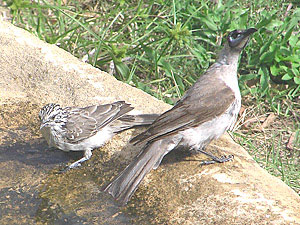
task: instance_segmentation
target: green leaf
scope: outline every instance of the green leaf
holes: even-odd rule
[[[164,57],[162,57],[159,62],[159,64],[158,62],[159,66],[161,66],[164,70],[168,70],[168,72],[172,72],[170,71],[174,70],[169,62],[166,61]]]
[[[280,50],[280,53],[284,56],[290,56],[292,53],[290,49],[284,46],[281,46],[279,52]]]
[[[295,77],[299,76],[299,68],[292,67],[292,71],[295,76]]]
[[[115,64],[118,74],[122,76],[123,80],[127,80],[128,76],[129,78],[130,71],[129,67],[125,64],[122,62],[116,62]]]
[[[282,78],[282,80],[290,80],[294,77],[292,76],[288,73],[286,73]]]
[[[261,67],[259,70],[258,74],[261,75],[260,78],[260,91],[261,96],[263,96],[267,93],[269,85],[269,73],[267,67]]]
[[[284,22],[278,19],[275,19],[271,21],[266,27],[266,29],[271,30],[275,29],[276,27],[280,27],[281,26],[285,23]]]
[[[300,85],[300,77],[294,77],[294,82],[299,85]]]
[[[273,76],[277,76],[279,73],[280,69],[274,64],[270,67],[270,71]]]
[[[291,47],[295,47],[297,44],[298,42],[299,44],[299,36],[294,35],[292,36],[291,36],[289,40],[289,45],[290,43]]]
[[[156,51],[149,47],[143,46],[143,49],[148,57],[151,61],[155,61],[155,60],[156,56],[155,58],[156,52]]]
[[[274,36],[271,36],[267,42],[260,48],[260,54],[262,54],[267,51],[268,51],[269,48],[271,44],[274,40],[276,37],[277,39],[277,35],[272,35]]]
[[[270,24],[272,20],[274,20],[277,16],[278,15],[274,14],[273,15],[267,18],[263,18],[256,26],[256,29],[261,29],[259,28],[265,27],[269,24]]]
[[[141,82],[137,82],[136,84],[137,88],[138,88],[149,94],[153,94],[151,91],[150,87],[147,85]]]
[[[247,9],[247,11],[240,15],[240,24],[239,22],[240,26],[241,27],[246,27],[248,22],[248,15],[249,11]]]
[[[184,92],[185,88],[185,87],[183,83],[182,77],[177,74],[174,74],[174,77],[181,91],[182,89]]]
[[[249,74],[245,75],[242,75],[239,77],[239,81],[246,81],[256,79],[258,75],[256,74]]]
[[[261,55],[260,59],[260,63],[269,63],[273,62],[275,54],[274,50],[273,52],[266,52]]]
[[[201,17],[202,22],[211,30],[216,31],[218,30],[218,26],[214,23],[215,22],[208,17],[203,17],[205,16]]]

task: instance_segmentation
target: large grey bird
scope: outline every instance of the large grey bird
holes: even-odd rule
[[[236,121],[241,105],[241,98],[237,76],[238,60],[241,52],[247,44],[252,33],[256,32],[256,29],[251,28],[246,30],[235,30],[229,33],[226,43],[217,60],[197,81],[185,94],[180,101],[177,102],[174,107],[164,113],[153,122],[146,131],[135,137],[130,141],[136,144],[141,143],[145,145],[142,150],[136,157],[115,179],[104,188],[104,191],[112,195],[118,201],[122,204],[126,204],[135,191],[146,174],[152,169],[156,169],[165,155],[178,146],[183,146],[197,152],[203,153],[212,158],[212,161],[207,161],[207,164],[214,163],[222,163],[231,160],[232,156],[218,158],[203,150],[213,139],[217,139],[227,130],[232,129]]]
[[[148,125],[152,123],[158,116],[157,114],[128,115],[127,113],[134,109],[122,100],[111,104],[99,105],[94,105],[82,108],[70,107],[62,108],[60,105],[51,103],[46,105],[40,110],[39,115],[41,121],[40,130],[50,147],[54,147],[64,151],[84,151],[84,157],[73,163],[65,169],[69,169],[80,166],[82,162],[88,160],[92,155],[92,150],[101,146],[110,139],[117,133],[135,126]]]

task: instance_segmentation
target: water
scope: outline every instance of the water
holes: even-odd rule
[[[62,174],[56,173],[67,164],[83,156],[81,152],[72,152],[68,153],[55,149],[49,149],[46,143],[39,133],[39,122],[37,116],[40,108],[36,105],[27,102],[11,105],[0,105],[0,113],[1,111],[0,123],[0,224],[116,224],[132,224],[131,221],[134,217],[122,212],[122,208],[115,204],[115,202],[106,195],[101,192],[102,180],[103,176],[99,178],[97,173],[102,170],[87,162],[82,168],[72,170]]]

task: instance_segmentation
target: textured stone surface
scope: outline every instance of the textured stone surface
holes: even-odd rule
[[[82,62],[55,46],[44,43],[25,31],[4,22],[0,22],[0,163],[0,224],[40,224],[44,223],[67,224],[144,224],[154,223],[175,224],[299,224],[300,197],[280,180],[270,175],[253,161],[246,151],[238,145],[227,135],[211,144],[207,150],[219,154],[235,154],[234,161],[219,165],[199,166],[199,161],[205,158],[201,155],[190,155],[185,151],[180,149],[169,154],[158,169],[150,172],[126,208],[119,208],[110,197],[101,192],[101,186],[110,180],[125,167],[139,150],[139,146],[134,147],[127,144],[128,139],[141,130],[130,130],[118,135],[103,148],[94,150],[92,159],[81,167],[63,174],[56,173],[60,167],[81,157],[81,153],[64,153],[58,150],[49,150],[39,131],[38,111],[45,103],[56,102],[66,106],[83,106],[98,102],[105,103],[123,99],[134,106],[137,111],[150,113],[166,111],[170,106],[138,90],[118,81],[113,77]]]

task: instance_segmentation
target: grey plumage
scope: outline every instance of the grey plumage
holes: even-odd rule
[[[40,130],[50,147],[54,147],[64,151],[84,151],[84,157],[70,165],[68,168],[73,168],[79,166],[83,162],[87,160],[91,157],[93,148],[100,147],[117,133],[135,126],[148,125],[152,123],[158,115],[156,114],[128,115],[127,113],[134,109],[122,100],[111,104],[99,105],[94,105],[82,108],[70,107],[62,108],[60,105],[51,103],[43,107],[40,111],[39,115],[41,122]]]
[[[229,161],[232,157],[224,157],[218,158],[202,150],[214,139],[216,139],[220,136],[227,130],[231,129],[236,121],[241,105],[241,98],[237,78],[237,72],[238,60],[240,53],[247,44],[249,40],[249,36],[257,30],[253,28],[245,30],[236,30],[229,33],[226,43],[217,60],[197,81],[176,104],[173,108],[167,111],[157,118],[149,127],[146,131],[135,137],[130,141],[135,144],[140,143],[144,144],[142,151],[135,158],[113,181],[104,188],[104,191],[110,194],[122,204],[126,204],[146,174],[152,169],[156,169],[165,155],[176,147],[181,146],[203,153],[211,157],[213,162],[219,163]]]

